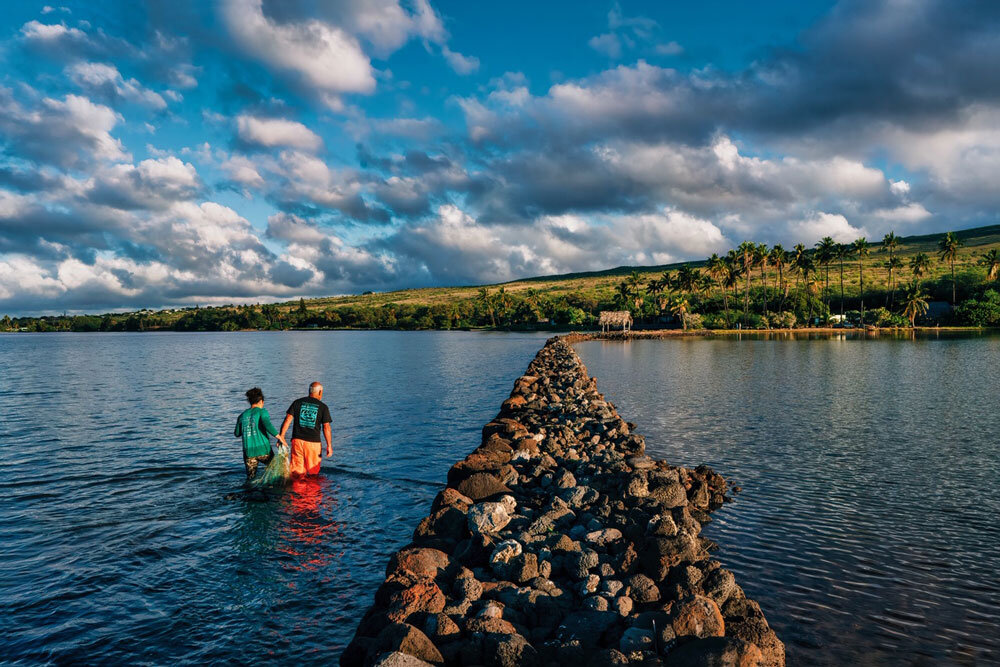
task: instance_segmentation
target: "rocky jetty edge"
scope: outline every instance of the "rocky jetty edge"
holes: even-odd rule
[[[704,465],[691,470],[646,457],[644,440],[601,393],[566,337],[547,340],[498,413],[483,429],[482,444],[448,472],[448,481],[413,534],[413,542],[390,557],[384,581],[339,661],[343,666],[476,665],[665,665],[672,667],[731,665],[784,666],[784,646],[769,626],[758,604],[745,596],[732,573],[710,558],[711,541],[698,535],[710,512],[729,500],[726,480]]]

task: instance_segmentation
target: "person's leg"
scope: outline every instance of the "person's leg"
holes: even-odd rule
[[[258,464],[257,457],[244,457],[244,461],[246,470],[246,477],[248,482],[252,480],[256,475]]]
[[[306,443],[305,452],[305,462],[306,474],[311,475],[318,475],[321,465],[321,442],[314,443]]]
[[[293,438],[290,442],[290,464],[289,466],[291,475],[296,476],[300,476],[306,474],[304,448],[305,442],[301,440]]]

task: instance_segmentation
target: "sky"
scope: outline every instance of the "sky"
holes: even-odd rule
[[[0,12],[0,312],[16,315],[256,302],[414,287],[496,283],[524,277],[698,259],[749,241],[809,245],[828,235],[843,242],[996,224],[1000,190],[1000,4],[991,0],[798,0],[794,2],[442,2],[427,0],[160,0],[57,4],[12,0]]]

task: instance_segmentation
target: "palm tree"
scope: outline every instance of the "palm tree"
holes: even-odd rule
[[[801,243],[795,245],[791,254],[792,255],[791,262],[792,268],[798,271],[803,258],[806,252],[805,246]],[[797,275],[795,288],[797,293],[799,287],[799,275]]]
[[[910,260],[909,267],[915,278],[920,278],[930,269],[930,257],[925,253],[920,252],[913,256]]]
[[[631,297],[632,291],[627,281],[623,280],[616,287],[617,294],[616,295],[619,306],[627,309]]]
[[[738,252],[741,264],[741,270],[746,276],[744,303],[744,322],[746,322],[749,314],[749,296],[752,277],[752,271],[756,249],[755,244],[749,241],[745,241],[738,247]]]
[[[689,265],[685,264],[678,270],[677,279],[678,285],[683,292],[691,292],[695,290],[701,275],[699,271],[690,267]]]
[[[766,244],[761,243],[757,245],[754,257],[755,264],[760,268],[761,282],[764,293],[762,307],[762,313],[766,314],[768,301],[767,284],[765,275],[769,259],[769,249]]]
[[[479,290],[477,298],[477,302],[481,304],[484,310],[486,310],[490,317],[492,327],[496,328],[494,300],[485,287],[484,287]]]
[[[953,286],[953,291],[952,306],[956,303],[956,287],[955,262],[959,249],[963,243],[951,232],[947,232],[938,245],[939,249],[939,256],[941,259],[950,262]]]
[[[662,279],[652,278],[646,285],[646,292],[657,302],[659,302],[658,296],[662,294],[666,287]],[[662,306],[658,309],[662,312]]]
[[[1000,252],[995,248],[985,253],[980,262],[986,267],[987,273],[987,280],[996,280],[999,275],[1000,277]]]
[[[825,267],[826,278],[825,282],[826,304],[829,311],[829,265],[835,259],[837,244],[831,236],[826,236],[815,244],[816,250],[816,259],[820,266]]]
[[[890,256],[890,258],[886,263],[886,267],[888,268],[890,293],[887,297],[887,307],[894,305],[896,287],[896,283],[894,279],[894,271],[903,268],[903,261],[897,256]]]
[[[844,315],[845,303],[844,276],[845,260],[849,259],[853,251],[853,247],[847,244],[840,244],[835,252],[840,265],[840,314],[842,319]]]
[[[725,262],[717,253],[713,253],[706,262],[706,272],[712,279],[722,292],[724,293],[721,280],[722,277],[725,273]]]
[[[734,250],[730,250],[724,260],[724,272],[722,278],[724,302],[727,326],[731,326],[730,316],[728,302],[728,297],[729,289],[732,289],[735,297],[738,286],[740,275],[738,256]]]
[[[861,311],[861,326],[864,327],[864,292],[863,269],[863,259],[868,256],[870,252],[870,246],[865,237],[862,237],[854,241],[853,248],[858,257],[859,267]]]
[[[682,323],[682,327],[686,332],[687,322],[686,316],[689,309],[689,302],[682,296],[677,296],[670,302],[670,312],[675,316],[679,317]]]
[[[812,317],[812,300],[809,296],[810,276],[816,272],[816,264],[811,256],[803,252],[800,256],[796,263],[797,268],[801,275],[807,294],[807,301],[809,305],[808,320],[811,321]]]
[[[776,284],[776,288],[782,295],[778,308],[779,313],[783,309],[785,296],[787,298],[787,291],[783,291],[784,284],[783,274],[783,270],[788,260],[788,254],[780,244],[776,244],[770,251],[770,262],[777,269]]]
[[[914,328],[916,318],[926,313],[928,309],[927,295],[922,292],[919,282],[915,278],[904,294],[902,303],[904,316],[909,319],[911,328]]]

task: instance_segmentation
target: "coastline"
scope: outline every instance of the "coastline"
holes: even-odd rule
[[[428,515],[415,529],[412,543],[390,556],[384,581],[340,661],[342,665],[440,665],[657,664],[686,665],[707,664],[784,665],[784,645],[771,630],[758,604],[745,596],[732,574],[708,556],[713,544],[699,535],[711,512],[729,500],[730,484],[708,467],[682,468],[644,456],[644,441],[599,392],[570,343],[590,337],[572,334],[549,339],[517,382],[497,417],[484,427],[482,444],[448,472],[448,487],[438,494]]]

